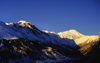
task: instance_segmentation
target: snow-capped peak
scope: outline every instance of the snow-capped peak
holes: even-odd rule
[[[32,26],[35,26],[30,22],[28,22],[21,20],[18,22],[19,26],[27,27],[31,29],[33,29]]]
[[[22,25],[26,23],[30,23],[31,22],[27,22],[23,20],[21,20],[17,23],[20,25]],[[15,23],[4,23],[7,25],[13,25]]]
[[[71,30],[70,30],[62,32],[57,33],[61,38],[65,38],[74,39],[81,38],[79,37],[86,36],[73,29]]]
[[[74,34],[75,33],[79,33],[79,32],[73,29],[69,30],[62,32],[58,32],[61,33],[65,33],[69,32]]]
[[[25,22],[27,21],[20,20],[18,23],[18,24],[23,26],[28,25],[32,24],[29,22]]]
[[[22,24],[27,23],[29,22],[23,21],[25,20],[21,20],[17,23]]]
[[[43,30],[44,32],[53,34],[58,35],[62,38],[75,39],[77,39],[83,36],[86,36],[73,29],[70,29],[72,30],[68,30],[63,32],[56,33],[54,32],[50,32],[46,30]]]
[[[78,32],[74,29],[70,29],[72,30],[68,30],[71,32]]]

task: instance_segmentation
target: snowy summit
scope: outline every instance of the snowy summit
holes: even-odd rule
[[[70,30],[62,32],[57,33],[61,38],[65,38],[74,39],[81,38],[79,37],[86,36],[82,34],[77,31],[72,29],[73,30]]]

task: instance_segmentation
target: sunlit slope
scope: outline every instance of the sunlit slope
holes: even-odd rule
[[[97,36],[89,36],[91,37],[87,36],[87,40],[84,39],[83,45],[82,42],[80,46],[82,47],[78,50],[82,51],[80,52],[84,54],[82,55],[85,55],[96,50],[96,48],[100,48],[100,47],[97,46],[100,46],[100,36],[99,35]],[[88,37],[89,37],[89,38],[88,39]]]
[[[74,40],[76,44],[80,46],[81,47],[91,42],[95,42],[99,40],[99,36],[85,36],[83,37],[82,37],[78,39]]]

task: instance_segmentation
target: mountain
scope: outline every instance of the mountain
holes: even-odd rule
[[[1,53],[0,58],[0,62],[13,63],[24,63],[22,62],[27,63],[34,63],[43,62],[47,62],[47,63],[52,61],[53,62],[59,62],[67,60],[69,61],[70,60],[80,59],[78,58],[82,56],[82,55],[78,50],[77,52],[77,47],[78,47],[73,40],[60,38],[58,35],[50,33],[46,33],[40,30],[31,23],[29,22],[24,21],[20,21],[17,23],[5,23],[1,21],[0,22],[0,55]]]
[[[64,39],[65,37],[65,39],[68,38],[74,40],[74,42],[81,48],[76,49],[78,50],[84,55],[78,60],[64,61],[60,62],[63,63],[99,63],[100,62],[99,57],[100,59],[100,32],[99,35],[92,35],[90,36],[84,35],[80,33],[75,30],[71,30],[63,32],[59,32],[61,33],[59,34],[60,33],[50,32],[46,30],[45,32],[51,35],[52,37],[53,35],[56,39],[56,36],[54,35],[59,35],[57,36]]]
[[[77,39],[81,37],[86,36],[82,34],[77,31],[72,29],[73,30],[70,30],[62,32],[56,33],[62,38],[74,39],[72,40]]]
[[[99,40],[99,36],[95,35],[91,35],[91,36],[84,35],[75,30],[71,30],[57,33],[53,32],[50,32],[46,30],[43,31],[47,33],[51,36],[57,38],[58,37],[64,39],[70,39],[74,40],[75,43],[80,47],[82,47],[87,44],[91,42],[97,42],[95,41]],[[100,35],[100,34],[99,33],[99,35]]]
[[[74,41],[74,40],[67,38],[61,38],[60,35],[54,32],[50,32],[46,30],[42,30],[45,32],[50,36],[55,39],[59,41],[59,42],[63,42],[63,41],[67,43],[69,46],[73,47],[73,45],[75,49],[75,46],[77,46],[75,42]]]
[[[95,40],[93,35],[92,37],[93,39],[90,40],[89,38],[88,42],[87,40],[85,45],[84,43],[84,47],[83,45],[79,50],[84,56],[81,60],[81,62],[86,63],[99,63],[100,61],[100,36],[98,35],[99,36],[95,36]]]
[[[76,50],[78,50],[83,54],[82,58],[81,56],[79,60],[63,61],[59,63],[99,63],[100,61],[100,32],[99,35],[95,36],[85,36],[75,40],[78,40],[75,42],[79,42],[76,44],[80,46],[80,48]]]
[[[48,34],[44,32],[39,30],[39,29],[29,22],[24,21],[20,21],[17,23],[8,23],[0,22],[1,26],[0,24],[0,31],[1,29],[0,34],[0,38],[3,38],[8,39],[14,37],[18,37],[30,40],[39,41],[43,43],[43,42],[47,43],[60,44],[67,45],[73,47],[77,46],[73,40],[69,40],[69,39],[64,40],[59,37],[56,36],[58,35],[54,35],[58,38],[56,38],[52,36],[51,38],[50,34]]]
[[[50,32],[46,30],[43,30],[44,32],[53,34],[57,35],[61,38],[65,38],[72,39],[74,40],[84,36],[86,36],[73,29],[70,30],[66,31],[57,33],[54,32]]]
[[[30,22],[22,21],[17,22],[19,23],[5,23],[1,21],[0,22],[0,63],[93,63],[91,62],[96,63],[94,62],[98,63],[100,60],[99,61],[100,53],[100,34],[97,36],[86,36],[82,34],[75,30],[71,30],[63,32],[55,33],[56,32],[43,31],[40,30],[34,25]]]

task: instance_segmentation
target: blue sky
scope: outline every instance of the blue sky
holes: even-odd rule
[[[100,0],[0,0],[0,21],[11,23],[9,22],[18,22],[20,20],[24,20],[28,22],[30,22],[40,29],[41,30],[45,30],[52,31],[57,32],[55,33],[61,32],[72,29],[74,29],[83,34],[88,35],[98,35],[100,31]]]

